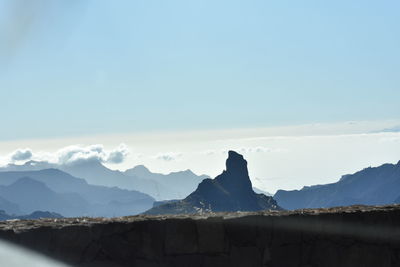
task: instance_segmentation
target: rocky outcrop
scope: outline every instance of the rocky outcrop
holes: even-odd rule
[[[0,238],[32,249],[75,266],[136,266],[143,267],[150,266],[159,267],[163,266],[220,267],[229,266],[258,267],[348,267],[360,266],[367,267],[389,267],[400,266],[400,229],[398,223],[400,219],[400,205],[395,206],[375,207],[358,206],[332,209],[269,212],[237,213],[224,213],[190,216],[139,216],[108,219],[91,219],[87,218],[0,222]]]
[[[183,200],[168,203],[152,208],[144,214],[189,214],[207,212],[222,212],[245,211],[276,210],[280,209],[272,197],[261,194],[256,194],[253,190],[249,176],[247,166],[247,161],[239,154],[233,151],[229,151],[229,156],[226,162],[226,170],[214,179],[206,179],[201,182],[195,191]]]

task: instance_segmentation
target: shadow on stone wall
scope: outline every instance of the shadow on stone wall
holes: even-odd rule
[[[292,212],[225,213],[189,216],[157,216],[153,217],[139,216],[109,219],[68,219],[4,222],[0,226],[0,234],[1,238],[60,260],[73,266],[188,266],[192,267],[211,266],[241,266],[245,267],[260,266],[280,267],[357,266],[373,267],[400,266],[400,206],[387,206],[385,207],[352,207],[323,210],[308,210]]]

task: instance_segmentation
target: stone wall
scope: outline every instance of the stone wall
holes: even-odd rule
[[[0,238],[11,241],[76,266],[169,266],[173,267],[230,266],[256,267],[260,266],[279,267],[312,267],[325,266],[378,267],[400,266],[400,206],[372,207],[355,207],[285,212],[229,213],[188,216],[138,216],[109,219],[91,219],[87,218],[4,222],[0,223]]]

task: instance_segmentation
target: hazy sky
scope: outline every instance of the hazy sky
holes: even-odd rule
[[[232,0],[210,1],[164,1],[40,0],[0,0],[0,100],[1,126],[0,139],[55,137],[88,134],[170,130],[239,128],[357,120],[399,119],[400,79],[400,30],[400,1],[340,1],[238,1]]]
[[[395,121],[353,122],[331,124],[310,124],[298,126],[227,130],[162,132],[139,134],[92,135],[70,138],[23,140],[0,142],[0,166],[11,162],[19,164],[30,159],[57,163],[69,163],[73,160],[97,159],[113,169],[123,170],[143,163],[152,171],[165,173],[189,169],[198,174],[206,174],[214,177],[224,170],[228,150],[235,150],[244,155],[248,162],[249,172],[254,185],[273,194],[278,189],[298,189],[306,185],[323,184],[337,181],[342,175],[355,172],[370,166],[377,166],[384,163],[397,163],[400,159],[400,120]],[[119,163],[120,158],[125,160]]]
[[[385,129],[399,126],[400,112],[400,1],[341,0],[325,1],[205,0],[201,1],[105,0],[0,0],[0,159],[7,162],[12,152],[20,148],[30,148],[35,152],[54,153],[66,146],[103,144],[110,151],[123,142],[132,151],[124,163],[110,167],[124,169],[143,162],[153,170],[165,172],[190,168],[199,173],[214,175],[222,171],[227,149],[241,150],[250,160],[252,177],[270,181],[262,188],[273,191],[279,188],[297,188],[303,185],[337,180],[341,174],[364,167],[400,160],[398,132],[375,133]]]

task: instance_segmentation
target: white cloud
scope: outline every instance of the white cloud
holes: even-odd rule
[[[165,153],[160,153],[155,156],[156,159],[166,161],[174,161],[182,157],[183,155],[182,153],[178,152],[169,152]]]
[[[23,161],[31,159],[33,155],[31,150],[29,149],[17,149],[17,150],[10,154],[9,158],[14,162],[15,161]]]
[[[90,161],[98,161],[104,163],[118,164],[123,162],[129,154],[129,150],[125,144],[122,144],[113,150],[109,151],[105,149],[103,145],[99,144],[88,146],[69,146],[57,151],[58,164],[73,164],[81,162]]]
[[[73,146],[69,146],[62,149],[56,152],[58,160],[57,164],[72,164],[81,162],[86,161],[99,161],[103,162],[105,160],[106,156],[104,152],[104,147],[101,145],[93,145],[84,147],[75,145]]]
[[[63,165],[64,164],[73,164],[90,161],[98,161],[102,163],[117,164],[123,163],[129,154],[129,148],[124,144],[120,144],[117,148],[110,150],[105,149],[103,145],[99,144],[87,146],[75,145],[65,147],[53,153],[40,151],[36,153],[29,149],[18,149],[7,156],[2,158],[1,162],[5,165],[11,163],[31,160]]]
[[[129,150],[127,146],[125,144],[121,144],[119,147],[110,152],[106,161],[107,163],[111,163],[116,164],[122,163],[129,154]]]

